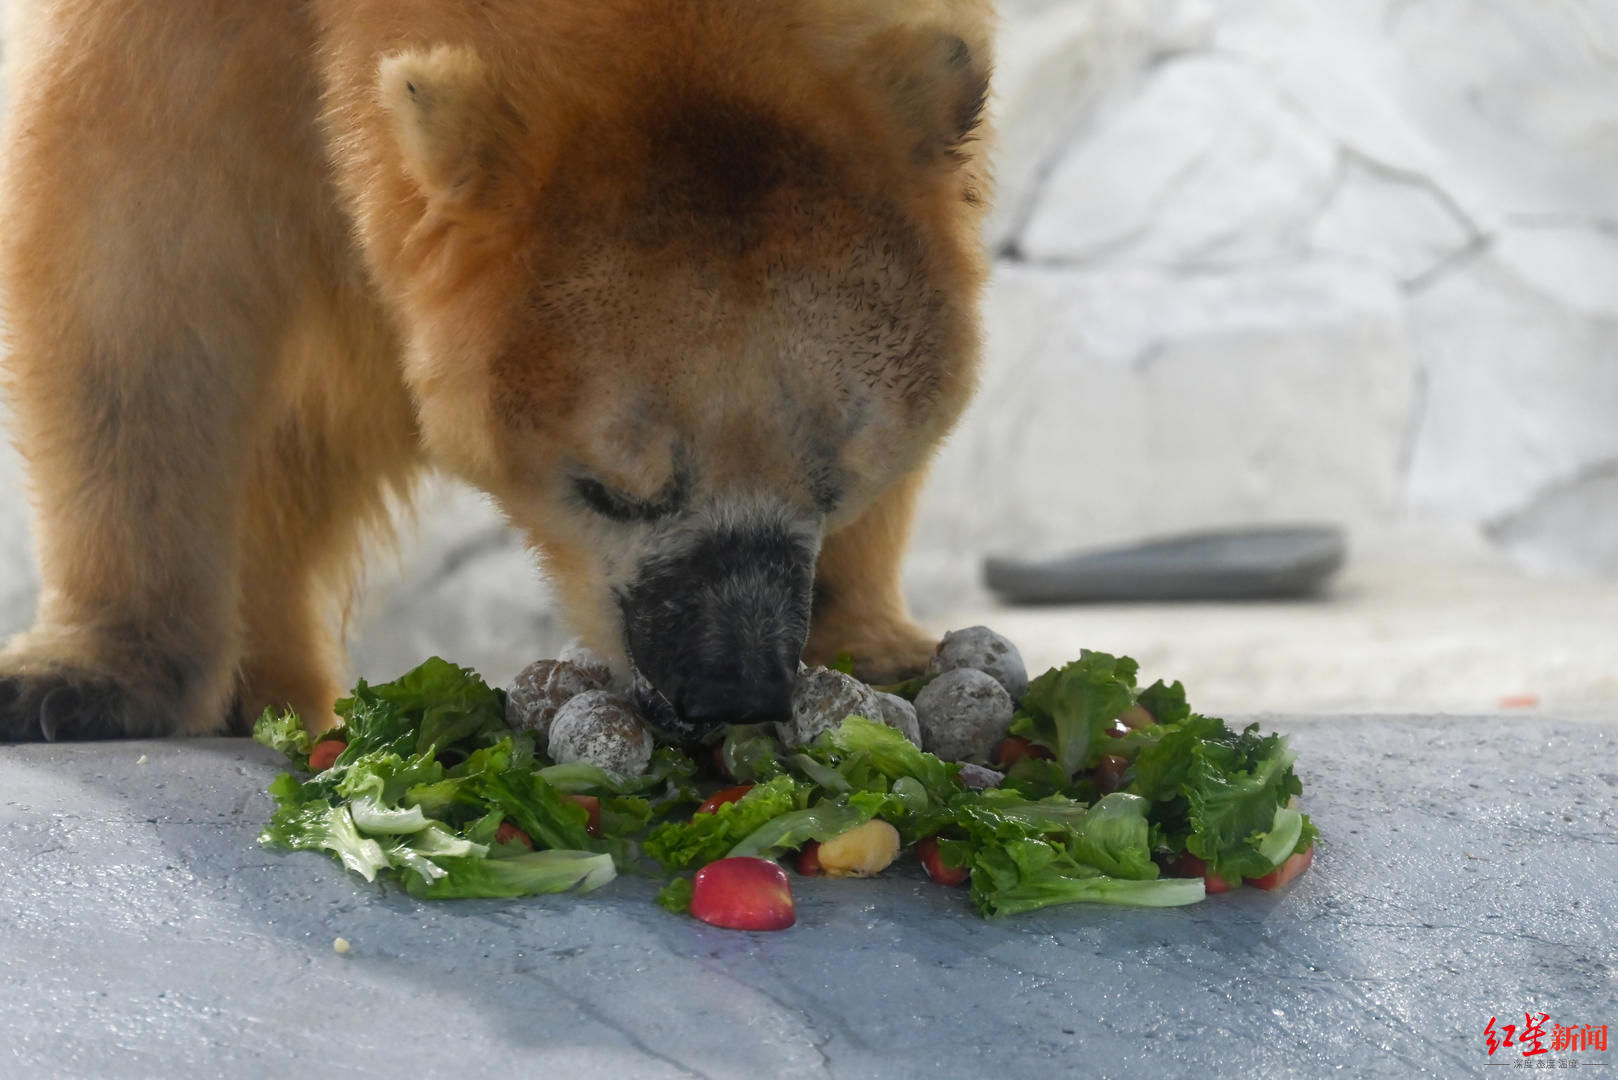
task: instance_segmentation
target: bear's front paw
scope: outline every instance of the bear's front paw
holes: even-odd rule
[[[128,734],[128,699],[122,689],[108,681],[66,674],[28,674],[24,675],[0,675],[0,741],[11,742],[95,740],[123,737]]]
[[[879,685],[894,683],[922,674],[937,647],[937,641],[914,624],[906,622],[882,627],[868,627],[840,639],[833,633],[820,633],[818,627],[805,653],[805,662],[813,666],[829,666],[844,652],[853,658],[855,676],[868,683]]]

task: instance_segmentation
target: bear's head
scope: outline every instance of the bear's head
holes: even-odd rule
[[[348,151],[371,169],[354,203],[368,259],[403,332],[406,370],[428,449],[449,468],[490,493],[537,550],[585,643],[646,677],[696,729],[782,714],[809,630],[815,564],[822,537],[857,518],[895,480],[921,467],[971,396],[977,366],[983,176],[978,139],[987,87],[987,21],[975,0],[902,5],[860,0],[504,4],[516,30],[391,51],[377,68],[370,146],[361,123]]]

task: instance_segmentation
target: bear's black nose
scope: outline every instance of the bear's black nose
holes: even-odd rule
[[[618,596],[628,650],[635,667],[673,707],[685,732],[703,736],[719,725],[787,719],[799,660],[808,635],[816,545],[814,534],[806,537],[780,523],[731,526],[703,533],[677,550],[655,555],[644,562],[632,585]]]
[[[791,673],[783,668],[761,681],[756,679],[743,683],[727,677],[704,678],[700,676],[687,682],[675,707],[690,725],[706,732],[726,724],[750,724],[789,720],[793,683]]]

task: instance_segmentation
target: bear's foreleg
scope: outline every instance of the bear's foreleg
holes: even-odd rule
[[[825,538],[816,568],[814,615],[804,661],[812,665],[828,665],[843,651],[853,656],[856,675],[870,682],[890,683],[919,673],[929,660],[937,641],[912,620],[901,588],[900,571],[925,470],[919,468],[890,486],[856,521]]]

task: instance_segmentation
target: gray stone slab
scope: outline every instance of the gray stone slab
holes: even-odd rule
[[[796,879],[799,925],[778,935],[723,932],[657,910],[650,881],[619,880],[591,897],[425,904],[350,876],[319,855],[270,853],[256,845],[276,757],[244,741],[0,747],[0,1077],[421,1077],[504,1074],[568,1077],[1277,1076],[1460,1076],[1518,1052],[1486,1054],[1483,1026],[1533,1010],[1566,1025],[1618,1022],[1618,730],[1568,719],[1268,719],[1265,724],[1294,734],[1311,810],[1328,838],[1311,873],[1279,895],[1247,889],[1180,911],[1072,907],[986,924],[967,912],[963,894],[930,884],[912,863],[871,882]],[[331,948],[340,934],[354,945],[346,957]]]

